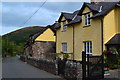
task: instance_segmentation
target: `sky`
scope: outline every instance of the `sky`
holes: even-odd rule
[[[46,2],[40,9],[40,6],[44,3],[42,2],[2,2],[2,4],[1,3],[0,6],[2,5],[2,10],[0,13],[2,12],[2,29],[0,27],[1,32],[0,35],[2,35],[18,29],[31,26],[45,26],[53,24],[56,20],[57,21],[60,16],[61,12],[73,12],[80,9],[83,3],[84,2]],[[38,10],[39,8],[39,10],[27,23],[23,25],[28,18],[37,10]]]

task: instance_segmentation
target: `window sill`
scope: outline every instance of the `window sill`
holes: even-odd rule
[[[62,54],[67,54],[67,52],[63,52]]]
[[[91,53],[85,53],[91,55],[93,54]]]
[[[90,25],[85,25],[82,27],[88,27],[92,25]]]
[[[61,32],[66,32],[66,30],[62,30]]]

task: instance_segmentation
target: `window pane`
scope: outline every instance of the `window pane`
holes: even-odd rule
[[[90,14],[88,14],[88,24],[90,24]]]
[[[87,42],[87,53],[89,53],[89,42]]]
[[[92,42],[90,42],[90,53],[92,53]]]
[[[86,53],[86,42],[84,42],[84,50]]]
[[[87,25],[87,15],[85,15],[85,25]]]
[[[86,41],[88,42],[84,42],[84,49],[87,54],[93,53],[92,52],[92,42],[90,41]]]
[[[66,53],[67,51],[67,43],[62,43],[62,52]]]
[[[90,25],[90,13],[87,13],[85,16],[85,25]]]
[[[66,22],[65,20],[63,23],[63,31],[66,31],[67,30],[67,26],[65,26]]]

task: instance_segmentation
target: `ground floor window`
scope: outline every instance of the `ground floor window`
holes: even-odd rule
[[[85,41],[84,44],[84,49],[87,55],[88,54],[92,54],[92,41]]]
[[[67,53],[67,43],[62,43],[62,51],[63,53]]]

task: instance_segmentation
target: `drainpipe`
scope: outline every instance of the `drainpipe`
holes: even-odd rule
[[[74,59],[74,24],[73,26],[73,61]]]
[[[103,36],[103,26],[104,28],[103,23],[103,18],[101,18],[101,31],[102,35],[101,33],[102,43],[102,52],[103,54],[103,47],[104,43],[103,38],[104,34]],[[104,55],[102,54],[102,59],[103,57],[102,61],[103,65],[102,63],[102,75],[103,73],[102,78],[104,78]]]
[[[55,53],[57,53],[57,30],[55,33]]]
[[[103,43],[104,45],[103,36],[104,36],[103,33],[103,26],[104,28],[103,23],[103,18],[101,18],[101,32],[102,44],[102,53],[103,51]]]

